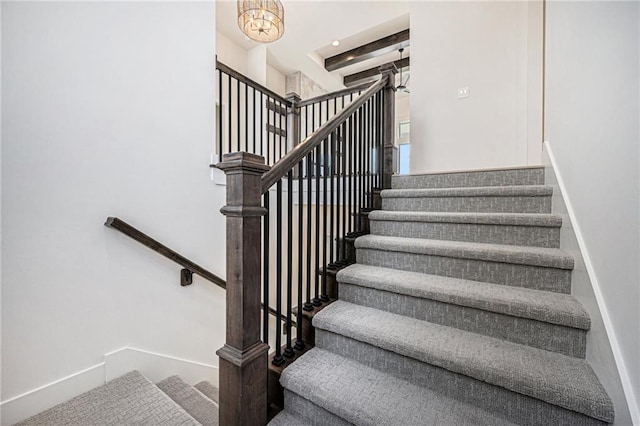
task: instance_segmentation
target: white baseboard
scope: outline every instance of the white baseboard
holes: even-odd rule
[[[106,354],[103,362],[87,368],[4,401],[0,402],[1,424],[9,426],[103,384],[132,370],[138,370],[153,382],[157,382],[171,375],[178,375],[191,384],[204,380],[208,380],[216,386],[218,382],[218,367],[198,362],[129,347],[125,347]]]
[[[576,238],[593,291],[600,314],[608,337],[618,373],[621,381],[632,422],[634,426],[640,426],[640,412],[628,372],[620,348],[611,318],[603,297],[601,287],[596,274],[573,208],[568,193],[551,147],[548,141],[544,141],[544,146],[555,175],[558,187],[560,190],[568,216]]]

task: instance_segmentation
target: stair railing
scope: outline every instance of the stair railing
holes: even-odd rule
[[[268,364],[281,369],[309,348],[310,342],[304,338],[303,319],[305,312],[316,312],[337,297],[337,287],[331,283],[330,273],[349,263],[346,235],[366,231],[366,213],[379,203],[379,190],[390,187],[393,170],[395,66],[381,67],[381,79],[359,94],[347,104],[341,94],[341,110],[324,120],[299,144],[292,135],[301,131],[300,105],[312,107],[333,100],[337,103],[337,95],[309,103],[295,99],[291,100],[288,152],[269,168],[263,156],[247,152],[226,153],[218,167],[225,172],[227,183],[227,204],[221,210],[227,220],[227,301],[226,344],[218,351],[220,386],[220,425],[264,425],[267,421],[268,395]],[[284,332],[278,325],[275,329],[275,349],[269,362],[269,317],[261,314],[260,304],[268,305],[274,290],[276,315],[285,317]],[[293,339],[294,314],[298,325]]]
[[[286,142],[287,128],[287,118],[292,107],[292,102],[224,64],[216,60],[217,87],[217,152],[220,157],[225,153],[242,151],[258,154],[266,158],[266,164],[273,164],[288,151]]]

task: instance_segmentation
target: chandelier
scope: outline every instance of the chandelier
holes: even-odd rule
[[[237,0],[238,26],[243,33],[252,40],[263,43],[269,43],[277,40],[284,34],[284,9],[280,0]]]

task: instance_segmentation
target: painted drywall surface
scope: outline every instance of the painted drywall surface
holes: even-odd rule
[[[209,154],[214,148],[214,34],[215,10],[213,3],[2,3],[2,115],[2,237],[2,275],[2,400],[7,399],[101,362],[105,353],[126,345],[205,363],[217,364],[216,350],[224,343],[224,292],[199,278],[188,288],[179,287],[179,267],[102,224],[107,216],[116,215],[218,274],[224,277],[224,223],[218,212],[224,201],[224,188],[212,184],[209,177]]]
[[[272,66],[267,64],[266,71],[266,86],[273,91],[281,96],[286,97],[286,79],[285,75]]]
[[[574,257],[574,268],[571,274],[572,286],[571,293],[581,304],[589,315],[591,322],[589,331],[587,335],[587,346],[586,359],[597,375],[614,404],[615,416],[615,425],[624,426],[633,424],[613,351],[613,342],[607,332],[605,321],[610,320],[604,316],[609,313],[601,310],[596,295],[596,289],[601,283],[591,279],[590,269],[587,265],[591,258],[585,259],[577,235],[582,236],[580,229],[574,226],[575,212],[569,210],[563,197],[566,187],[562,180],[562,187],[554,169],[557,165],[551,160],[552,156],[550,145],[546,144],[542,160],[545,167],[545,184],[553,187],[552,208],[552,213],[562,217],[560,248]]]
[[[411,6],[411,102],[412,140],[411,167],[412,173],[435,171],[527,165],[528,139],[528,81],[543,77],[540,69],[530,76],[528,62],[528,37],[541,37],[541,29],[529,35],[528,8],[527,2],[413,2]],[[469,98],[458,99],[457,88],[469,87]],[[541,141],[537,139],[539,150]]]
[[[547,6],[546,83],[546,139],[551,145],[587,248],[619,348],[623,382],[627,384],[627,397],[631,399],[630,408],[636,422],[640,422],[637,409],[640,392],[640,289],[639,252],[640,248],[639,209],[640,196],[638,164],[640,133],[638,128],[639,106],[638,58],[639,2],[549,2]]]
[[[216,49],[215,53],[219,61],[239,72],[246,75],[247,71],[247,51],[241,46],[235,43],[225,35],[218,31],[216,31],[215,47]]]

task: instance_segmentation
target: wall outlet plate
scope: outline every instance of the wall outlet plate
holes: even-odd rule
[[[457,95],[458,99],[467,98],[469,97],[469,92],[470,94],[469,87],[467,86],[465,87],[461,87],[457,89]]]

